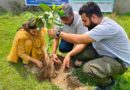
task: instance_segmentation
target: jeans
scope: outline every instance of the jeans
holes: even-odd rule
[[[61,40],[59,47],[59,51],[64,53],[68,52],[72,50],[74,45],[73,43],[70,43],[62,39]]]

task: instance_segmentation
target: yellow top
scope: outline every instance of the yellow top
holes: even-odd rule
[[[40,60],[44,57],[45,53],[45,30],[43,27],[42,30],[38,32],[38,36],[33,36],[28,33],[28,32],[23,29],[21,29],[17,32],[13,41],[12,47],[10,52],[7,58],[8,61],[12,62],[17,63],[19,58],[23,59],[23,63],[26,64],[28,64],[31,57],[36,59]]]

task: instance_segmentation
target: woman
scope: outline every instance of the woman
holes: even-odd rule
[[[30,19],[29,19],[27,23],[23,24],[21,28],[19,29],[18,30],[14,39],[10,53],[7,58],[8,60],[8,61],[12,62],[17,63],[20,58],[22,59],[24,64],[34,63],[37,67],[41,68],[42,66],[42,60],[44,60],[48,59],[48,56],[45,50],[46,50],[45,45],[45,29],[42,27],[40,30],[38,26],[40,20],[41,23],[41,19],[38,19],[32,18]],[[42,25],[40,22],[40,26],[43,26],[43,22]]]

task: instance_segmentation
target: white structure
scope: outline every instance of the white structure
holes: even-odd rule
[[[130,0],[115,0],[114,10],[118,12],[119,13],[125,13],[130,12]],[[19,3],[20,3],[21,6],[24,6],[24,0],[0,0],[0,7],[4,8],[4,9],[9,11],[10,9],[10,5],[11,7],[10,2],[17,1]]]

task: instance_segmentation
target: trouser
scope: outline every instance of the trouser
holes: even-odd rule
[[[86,46],[86,48],[84,49],[79,53],[72,57],[74,63],[76,60],[80,60],[84,62],[82,63],[85,63],[90,60],[95,59],[101,57],[93,47],[92,44],[88,44],[90,45]]]
[[[92,78],[90,79],[94,79],[97,83],[99,85],[104,86],[110,83],[111,81],[111,77],[115,77],[115,76],[123,74],[127,69],[120,59],[116,58],[116,59],[110,57],[104,56],[100,56],[92,46],[93,45],[90,45],[86,47],[82,52],[78,54],[73,57],[73,61],[78,60],[82,60],[84,63],[83,67],[83,71],[86,76]]]
[[[68,42],[62,39],[61,40],[59,47],[59,51],[65,53],[71,51],[73,48],[74,44]]]

